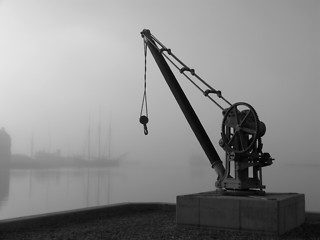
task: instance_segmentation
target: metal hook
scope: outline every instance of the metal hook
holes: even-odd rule
[[[148,131],[146,123],[144,126],[144,134],[147,135],[148,135]]]
[[[144,134],[147,135],[148,133],[147,124],[149,120],[147,116],[143,115],[141,116],[140,117],[139,121],[144,127]]]

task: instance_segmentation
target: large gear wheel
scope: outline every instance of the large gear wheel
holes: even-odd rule
[[[260,122],[256,112],[252,106],[243,102],[239,102],[234,104],[224,112],[224,117],[222,123],[222,139],[224,148],[228,151],[240,154],[248,152],[254,148],[257,140],[259,136],[259,130]]]

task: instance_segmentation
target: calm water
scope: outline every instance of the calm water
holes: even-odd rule
[[[2,171],[0,175],[0,219],[5,219],[23,216],[102,205],[129,202],[169,202],[174,203],[177,195],[214,190],[214,183],[216,176],[212,169],[206,165],[195,166],[187,165],[161,165],[143,164],[141,163],[106,169],[71,169],[49,170],[16,170]],[[320,212],[320,200],[318,183],[320,166],[288,166],[282,165],[265,168],[264,175],[264,182],[267,186],[267,192],[297,192],[306,194],[306,210]]]

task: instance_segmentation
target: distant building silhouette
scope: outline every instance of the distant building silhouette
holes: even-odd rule
[[[4,128],[1,128],[0,133],[0,164],[7,163],[9,163],[11,158],[11,139],[10,135],[6,132]]]

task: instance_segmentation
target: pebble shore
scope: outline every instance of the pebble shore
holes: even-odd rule
[[[120,208],[116,211],[99,211],[99,208],[95,211],[86,212],[77,215],[73,214],[63,214],[57,217],[40,218],[35,221],[25,221],[18,224],[14,223],[0,223],[0,240],[32,239],[41,240],[49,239],[70,240],[88,240],[111,239],[119,239],[123,240],[130,239],[145,240],[149,239],[156,240],[161,239],[165,240],[172,239],[179,239],[183,240],[190,239],[202,239],[206,240],[213,239],[241,239],[245,240],[252,239],[308,239],[313,240],[320,239],[320,221],[314,220],[308,220],[301,226],[281,236],[270,236],[256,233],[240,232],[221,230],[199,227],[181,226],[177,226],[175,222],[175,210],[174,205],[168,207],[154,208],[150,207],[137,207],[122,209]]]

